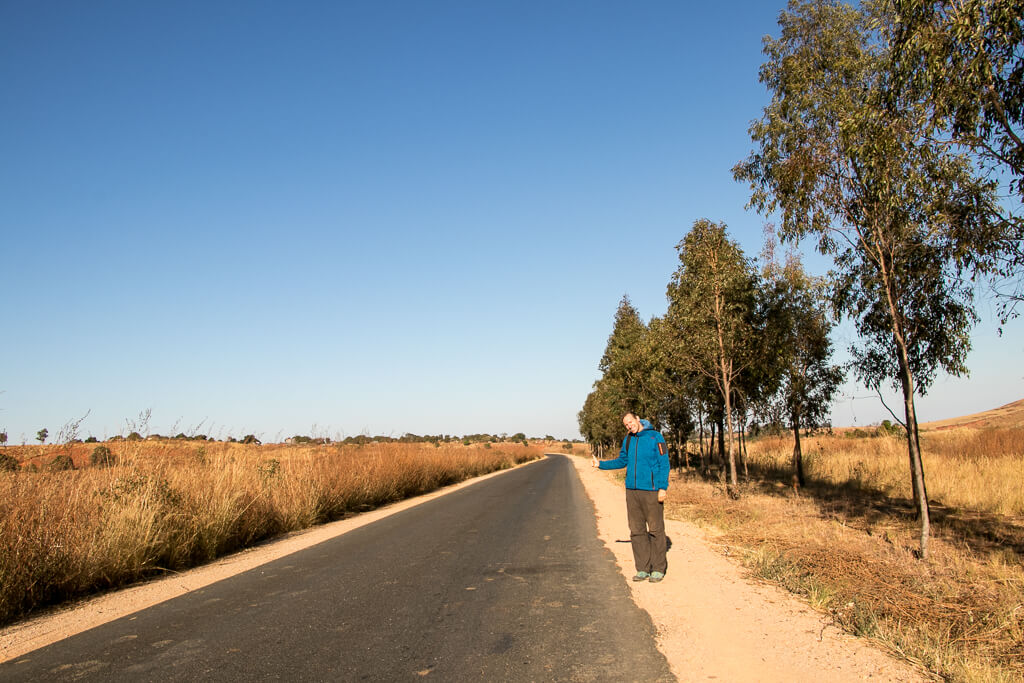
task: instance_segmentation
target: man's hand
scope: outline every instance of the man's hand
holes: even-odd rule
[[[662,489],[663,490],[658,490],[658,502],[660,503],[664,503],[666,499],[667,495],[667,491]]]

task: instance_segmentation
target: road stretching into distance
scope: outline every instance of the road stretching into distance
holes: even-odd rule
[[[611,554],[598,539],[593,508],[567,455],[550,457],[479,482],[222,581],[70,637],[0,665],[1,681],[249,681],[254,680],[351,681],[355,680],[534,681],[674,681],[665,659],[655,647],[655,629],[647,613],[637,608]]]

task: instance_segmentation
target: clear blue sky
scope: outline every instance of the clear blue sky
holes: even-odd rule
[[[744,209],[748,190],[731,179],[730,168],[751,150],[747,129],[768,97],[757,79],[762,35],[775,32],[780,3],[586,2],[3,2],[0,7],[0,229],[3,238],[0,424],[15,444],[91,411],[80,433],[108,437],[149,409],[151,432],[201,431],[216,436],[260,436],[502,432],[577,437],[576,414],[593,383],[618,301],[627,292],[645,319],[665,312],[665,287],[677,263],[674,247],[698,217],[724,221],[751,256],[760,250],[763,220]],[[920,409],[923,421],[983,410],[1023,397],[1021,324],[997,340],[990,321],[977,329],[971,381],[940,379]],[[852,385],[835,413],[836,424],[866,424],[886,416],[877,401]]]

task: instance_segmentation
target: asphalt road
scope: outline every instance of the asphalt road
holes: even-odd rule
[[[654,625],[635,605],[609,551],[598,541],[592,506],[567,456],[549,456],[543,460],[485,480],[234,577],[79,634],[0,665],[0,681],[192,681],[196,680],[383,681],[423,680],[464,681],[673,681],[666,660],[654,647]]]

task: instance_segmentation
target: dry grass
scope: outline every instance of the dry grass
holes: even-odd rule
[[[806,441],[808,486],[797,494],[790,485],[791,440],[764,439],[750,443],[751,480],[743,485],[740,500],[731,500],[718,484],[687,473],[670,488],[668,515],[693,520],[721,532],[723,544],[736,550],[753,574],[803,595],[834,624],[871,640],[943,679],[958,681],[1020,681],[1024,679],[1024,534],[1022,485],[1024,478],[1024,429],[978,430],[963,429],[922,435],[926,478],[932,501],[933,533],[928,561],[916,560],[917,525],[909,497],[909,468],[904,442],[891,438],[820,437]]]
[[[921,434],[922,452],[927,490],[932,501],[946,506],[1004,515],[1024,515],[1024,427],[977,430],[969,428],[928,432]],[[852,438],[841,436],[817,436],[802,439],[805,471],[810,479],[835,485],[871,490],[889,497],[905,498],[911,496],[906,440],[896,437]],[[749,444],[749,466],[763,473],[789,473],[792,450],[792,438],[762,438]]]
[[[366,510],[538,457],[544,448],[505,443],[492,447],[445,444],[370,444],[363,446],[247,446],[239,444],[167,441],[109,443],[120,464],[110,468],[86,468],[62,472],[0,472],[0,624],[9,622],[37,608],[160,573],[187,568],[276,535]],[[32,462],[41,466],[68,447],[34,447],[18,456],[34,455]],[[83,466],[93,446],[78,445],[70,452],[77,466]]]

